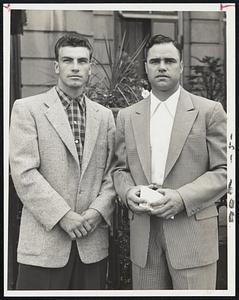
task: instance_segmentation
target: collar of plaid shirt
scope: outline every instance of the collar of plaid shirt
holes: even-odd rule
[[[86,107],[85,102],[85,96],[84,94],[79,96],[75,98],[73,98],[68,95],[64,92],[57,86],[55,88],[65,109],[67,109],[71,103],[71,102],[75,100],[79,105],[79,106],[82,110],[84,114],[85,112]]]

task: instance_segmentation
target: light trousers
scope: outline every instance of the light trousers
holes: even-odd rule
[[[151,217],[151,224],[149,246],[146,266],[142,268],[132,263],[133,290],[151,289],[158,290],[164,289],[193,290],[215,290],[216,286],[216,282],[217,262],[204,266],[185,269],[174,269],[171,265],[166,245],[163,229],[162,219],[155,217]]]

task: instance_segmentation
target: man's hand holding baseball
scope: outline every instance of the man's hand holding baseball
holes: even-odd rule
[[[183,201],[180,195],[176,190],[171,189],[167,189],[159,188],[161,189],[157,189],[157,192],[161,193],[163,196],[159,202],[155,201],[155,202],[151,204],[152,208],[151,214],[166,219],[172,218],[177,214],[185,209]]]
[[[144,199],[140,197],[141,186],[136,186],[130,189],[129,189],[126,195],[126,200],[128,205],[130,209],[131,210],[136,213],[145,213],[149,212],[149,209],[144,207],[141,207],[140,204],[142,203],[146,203],[148,202]]]

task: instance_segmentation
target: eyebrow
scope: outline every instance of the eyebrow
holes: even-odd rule
[[[89,61],[89,59],[85,57],[80,57],[82,58],[77,58],[78,61],[87,61],[85,62]],[[68,59],[73,60],[74,58],[66,56],[63,56],[62,59]]]
[[[148,61],[151,62],[160,62],[161,60],[170,61],[176,61],[174,62],[178,61],[174,58],[169,58],[171,57],[167,58],[162,58],[164,59],[158,58],[152,58]]]

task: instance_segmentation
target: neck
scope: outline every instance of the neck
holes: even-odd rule
[[[76,88],[68,87],[64,85],[60,84],[62,83],[58,81],[58,86],[64,93],[72,98],[76,98],[82,95],[84,91],[85,87],[86,86],[82,86],[79,88],[80,87]]]
[[[156,89],[152,87],[152,91],[155,96],[161,101],[166,101],[172,94],[176,92],[179,86],[179,84],[174,87],[176,88],[167,91],[163,91]]]

